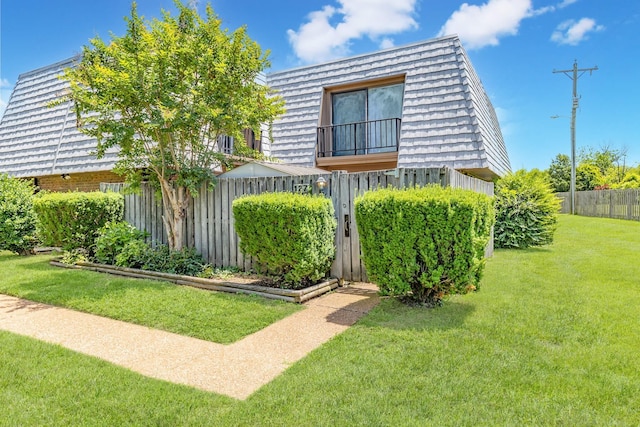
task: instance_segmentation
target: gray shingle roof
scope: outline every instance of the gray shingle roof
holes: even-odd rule
[[[274,123],[271,155],[290,165],[311,167],[315,165],[316,135],[324,87],[402,74],[406,77],[398,160],[399,167],[440,167],[445,165],[458,169],[482,169],[500,176],[510,170],[510,163],[495,111],[457,36],[448,36],[317,65],[273,73],[267,76],[267,83],[285,99],[287,112]],[[0,171],[19,177],[31,177],[112,169],[117,159],[117,150],[112,150],[100,161],[93,154],[97,141],[77,131],[73,107],[67,103],[48,108],[49,103],[61,95],[67,88],[66,83],[58,79],[64,68],[72,66],[79,56],[20,75],[0,125]]]
[[[76,118],[71,103],[65,103],[52,107],[48,106],[52,101],[60,97],[68,87],[67,83],[57,78],[64,70],[80,58],[75,57],[20,75],[0,123],[0,172],[5,172],[17,177],[34,177],[58,174],[111,170],[116,162],[116,153],[113,149],[99,161],[92,153],[96,147],[96,140],[79,132],[76,127]]]
[[[495,111],[457,36],[447,36],[371,53],[274,73],[267,76],[267,83],[285,99],[286,113],[273,124],[273,140],[271,155],[291,164],[310,166],[315,165],[316,134],[325,88],[393,76],[405,75],[405,87],[398,158],[398,167],[439,167],[446,165],[456,169],[484,169],[501,176],[510,170],[510,163]]]

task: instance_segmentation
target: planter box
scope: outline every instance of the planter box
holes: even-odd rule
[[[310,299],[328,292],[339,286],[339,279],[332,279],[303,289],[297,290],[275,288],[245,283],[240,283],[227,280],[208,279],[174,274],[157,272],[109,265],[85,262],[79,262],[74,265],[67,265],[54,258],[49,264],[59,267],[81,269],[136,278],[160,280],[172,282],[181,285],[190,286],[210,290],[233,293],[253,294],[268,298],[298,303],[302,303]]]

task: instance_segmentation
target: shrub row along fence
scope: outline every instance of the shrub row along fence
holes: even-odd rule
[[[582,191],[576,192],[575,214],[579,215],[595,217],[604,217],[640,221],[640,189],[620,189],[616,190],[604,190]],[[570,213],[570,192],[556,193],[562,202],[561,209],[561,213]]]
[[[212,266],[219,267],[235,266],[247,270],[252,267],[252,261],[240,252],[232,211],[232,201],[243,195],[286,191],[319,194],[316,182],[321,175],[245,178],[219,178],[214,188],[203,184],[198,196],[192,200],[185,224],[185,242],[188,246],[195,247]],[[433,184],[469,189],[493,196],[493,184],[464,175],[452,169],[446,168],[402,168],[386,171],[351,173],[336,171],[322,175],[327,182],[324,194],[332,199],[338,224],[336,234],[336,256],[331,271],[331,276],[353,281],[366,281],[367,277],[360,255],[360,242],[355,221],[354,198],[366,191],[389,187],[403,188]],[[153,190],[144,185],[141,194],[125,194],[125,220],[140,229],[148,232],[151,240],[165,244],[167,240],[162,220],[162,206],[156,202]],[[123,191],[123,184],[101,184],[101,190]],[[493,248],[492,241],[487,250],[491,255]]]

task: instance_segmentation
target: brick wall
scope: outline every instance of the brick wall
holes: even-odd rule
[[[109,183],[113,183],[124,182],[124,178],[109,171],[97,171],[99,172],[77,173],[69,174],[69,179],[63,179],[61,175],[53,175],[37,177],[37,185],[42,190],[57,192],[80,191],[98,191],[100,182]]]

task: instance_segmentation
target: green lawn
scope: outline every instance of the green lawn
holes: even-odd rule
[[[299,310],[300,306],[248,295],[235,295],[213,292],[156,281],[124,278],[96,272],[65,269],[48,265],[51,256],[18,257],[7,252],[0,252],[0,293],[74,309],[220,343],[231,343]]]
[[[451,298],[440,308],[430,310],[410,308],[388,299],[351,328],[294,365],[282,375],[243,402],[149,379],[100,361],[15,335],[0,332],[0,425],[328,425],[434,426],[449,425],[567,425],[571,426],[640,425],[640,223],[601,219],[562,216],[554,246],[517,252],[498,250],[488,263],[481,292]]]

